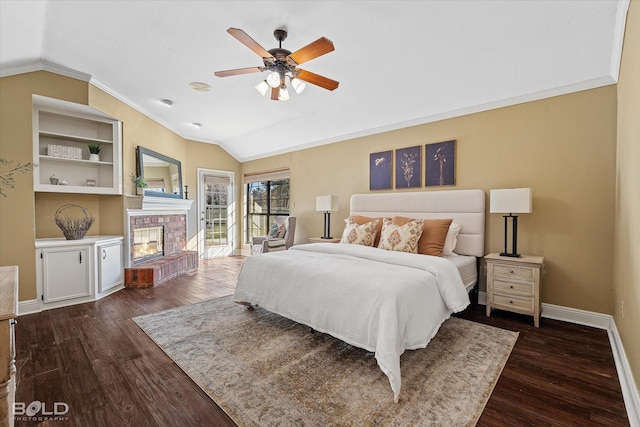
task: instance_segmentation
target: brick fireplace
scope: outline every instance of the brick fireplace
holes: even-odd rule
[[[125,270],[125,287],[152,287],[198,267],[198,253],[193,251],[187,251],[187,210],[184,202],[191,206],[190,201],[154,201],[150,208],[144,208],[144,204],[127,209],[127,222],[128,260]],[[140,235],[150,234],[146,242]],[[144,201],[134,199],[135,196],[129,196],[135,203]],[[139,197],[139,199],[150,199],[150,197]],[[176,204],[183,208],[176,210]],[[154,250],[159,245],[162,249]],[[143,245],[144,251],[140,250]]]

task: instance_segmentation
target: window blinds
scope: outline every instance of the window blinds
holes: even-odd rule
[[[231,177],[227,175],[204,175],[204,183],[206,184],[213,185],[230,186],[231,184]]]
[[[282,179],[286,179],[290,177],[290,173],[289,169],[277,169],[279,170],[274,170],[262,172],[245,174],[244,177],[244,183],[246,184],[254,182],[261,182],[278,180]]]

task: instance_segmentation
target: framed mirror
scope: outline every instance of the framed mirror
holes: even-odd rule
[[[175,198],[183,199],[183,195],[182,174],[180,161],[140,146],[136,148],[137,160],[137,175],[143,177],[147,183],[147,187],[144,188],[144,195],[149,196]]]

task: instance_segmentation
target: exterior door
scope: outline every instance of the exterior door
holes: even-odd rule
[[[198,192],[199,226],[199,256],[205,259],[220,256],[227,256],[233,254],[234,244],[234,217],[233,172],[199,169]]]

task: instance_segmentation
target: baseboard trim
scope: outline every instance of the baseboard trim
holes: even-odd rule
[[[550,304],[542,303],[542,312],[541,317],[607,330],[626,409],[631,427],[640,427],[640,395],[631,370],[614,318],[610,315]],[[478,297],[479,304],[486,305],[486,292],[479,292]]]
[[[613,317],[611,317],[611,323],[608,332],[617,371],[631,427],[640,427],[640,395],[636,384],[619,334]]]
[[[36,299],[31,300],[21,301],[18,302],[18,315],[20,316],[29,314],[38,313],[42,311],[39,301]]]

